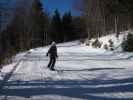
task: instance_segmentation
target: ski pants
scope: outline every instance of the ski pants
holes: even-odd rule
[[[56,57],[50,57],[50,59],[49,63],[47,67],[51,69],[54,69],[55,64],[56,60]]]

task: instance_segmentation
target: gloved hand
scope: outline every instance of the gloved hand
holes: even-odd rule
[[[58,58],[58,55],[56,55],[56,58]]]

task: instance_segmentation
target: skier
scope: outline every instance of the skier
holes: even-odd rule
[[[47,67],[51,69],[52,70],[56,70],[54,68],[56,60],[57,56],[58,58],[57,54],[57,50],[56,43],[54,42],[52,42],[51,46],[48,51],[46,55],[50,57],[50,59],[49,63]]]

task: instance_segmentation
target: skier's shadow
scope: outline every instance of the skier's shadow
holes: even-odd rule
[[[91,68],[89,69],[58,69],[55,71],[62,72],[68,72],[72,71],[76,72],[81,71],[96,71],[100,70],[98,71],[103,70],[117,70],[126,69],[124,68]]]

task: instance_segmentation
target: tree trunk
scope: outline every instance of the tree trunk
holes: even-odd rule
[[[118,31],[118,16],[116,14],[114,21],[115,19],[115,32],[117,35]]]

